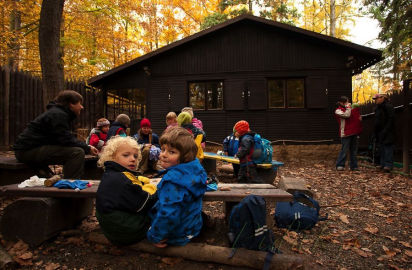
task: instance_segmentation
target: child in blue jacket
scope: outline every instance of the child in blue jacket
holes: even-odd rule
[[[224,155],[229,156],[235,156],[238,150],[239,144],[239,133],[235,131],[230,135],[225,138],[223,142],[223,147]],[[240,168],[239,164],[236,164],[232,163],[234,173],[234,177],[237,178],[238,176],[239,168]]]
[[[171,245],[182,246],[187,244],[191,239],[199,234],[203,224],[201,212],[202,208],[202,199],[206,189],[206,183],[207,175],[196,156],[197,152],[197,147],[191,134],[183,128],[179,127],[175,127],[164,132],[160,139],[161,149],[160,159],[161,165],[165,169],[163,178],[157,186],[159,199],[149,213],[152,220],[151,226],[147,234],[147,239],[157,247],[162,248]]]

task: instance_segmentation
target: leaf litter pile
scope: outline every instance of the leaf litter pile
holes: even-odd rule
[[[361,166],[361,170],[357,172],[346,171],[337,173],[332,162],[312,162],[289,163],[282,167],[275,181],[276,185],[281,176],[297,177],[305,179],[309,189],[313,191],[321,206],[321,215],[329,214],[328,220],[320,222],[311,230],[298,233],[272,227],[276,237],[276,245],[285,254],[301,254],[307,258],[311,258],[311,269],[411,269],[412,261],[412,242],[411,187],[412,179],[395,173],[389,174],[380,172]],[[59,236],[37,247],[30,247],[21,241],[12,242],[1,239],[2,248],[9,253],[22,269],[173,269],[241,269],[237,267],[191,261],[178,258],[161,257],[156,255],[134,251],[128,249],[98,244],[88,240],[89,233],[100,230],[95,216],[90,216],[76,229],[62,232]],[[213,230],[206,230],[198,240],[213,245],[229,246],[226,238],[227,226],[222,215],[222,204],[218,202],[205,202],[204,211],[210,218],[208,226]],[[236,182],[230,174],[220,173],[217,176],[221,182]],[[1,199],[1,212],[11,200]],[[272,217],[274,209],[270,209]]]

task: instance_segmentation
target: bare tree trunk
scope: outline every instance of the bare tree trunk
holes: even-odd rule
[[[64,73],[62,56],[60,46],[60,30],[61,26],[63,9],[65,0],[43,0],[40,14],[39,35],[39,47],[41,63],[42,75],[43,96],[44,104],[45,105],[56,96],[59,91],[63,90],[64,84]]]
[[[336,35],[336,23],[335,6],[335,0],[330,0],[330,36],[335,37]]]
[[[17,9],[17,2],[20,0],[15,0],[12,2],[13,8],[12,12],[11,10],[10,19],[10,29],[13,34],[13,36],[10,41],[9,46],[8,61],[8,65],[12,71],[13,70],[18,69],[19,65],[19,58],[20,46],[19,42],[18,33],[20,31],[21,23],[21,15],[19,11]]]

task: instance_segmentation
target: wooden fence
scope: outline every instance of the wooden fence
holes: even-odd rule
[[[41,113],[45,111],[43,107],[42,87],[42,83],[41,79],[26,72],[14,70],[10,70],[6,67],[0,67],[0,148],[3,150],[9,150],[11,145],[14,143],[19,133],[21,133],[28,123]],[[88,87],[83,82],[70,80],[65,82],[65,89],[75,90],[83,96],[83,101],[84,109],[79,118],[75,124],[75,128],[91,129],[95,124],[98,118],[104,117],[104,99],[102,91]]]
[[[412,160],[412,150],[410,149],[412,145],[412,93],[412,80],[409,79],[404,82],[404,87],[403,91],[388,95],[390,100],[394,107],[395,117],[395,161],[402,161],[403,152],[407,152],[409,156],[409,160]],[[374,112],[376,105],[371,102],[370,103],[362,104],[360,108],[362,116],[363,131],[360,137],[359,146],[361,152],[366,150],[371,147],[371,137],[374,132],[375,116]]]

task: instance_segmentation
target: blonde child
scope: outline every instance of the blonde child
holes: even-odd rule
[[[186,129],[179,127],[166,130],[160,139],[161,149],[160,160],[162,167],[166,169],[163,177],[158,186],[158,195],[159,199],[151,210],[149,214],[152,219],[152,223],[147,235],[148,240],[152,242],[157,247],[163,248],[169,245],[173,245],[182,246],[188,243],[191,239],[199,234],[203,224],[201,212],[202,208],[202,199],[206,189],[206,183],[207,175],[196,156],[197,152],[197,147],[191,134]]]
[[[170,128],[178,126],[177,117],[176,113],[174,112],[169,112],[166,116],[166,122],[167,126],[166,130],[170,129]]]
[[[104,167],[105,171],[103,175],[97,191],[96,204],[96,216],[99,222],[101,228],[106,238],[114,244],[121,245],[128,245],[139,241],[145,238],[148,229],[150,225],[150,219],[148,216],[148,212],[157,200],[156,186],[150,183],[149,179],[139,175],[136,171],[137,165],[140,155],[137,143],[133,138],[127,137],[115,136],[110,139],[104,148],[98,161],[99,166]]]

